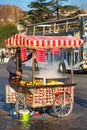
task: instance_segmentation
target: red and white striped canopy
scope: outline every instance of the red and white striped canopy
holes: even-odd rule
[[[6,47],[9,48],[13,48],[22,47],[20,48],[24,47],[32,49],[43,48],[71,48],[80,47],[85,41],[79,38],[74,37],[70,36],[41,36],[25,35],[15,34],[15,35],[5,40]]]

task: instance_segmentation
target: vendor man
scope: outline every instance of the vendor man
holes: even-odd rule
[[[9,73],[9,82],[11,78],[19,76],[20,78],[22,75],[22,67],[21,54],[20,49],[19,47],[16,51],[15,55],[10,58],[7,65],[7,70]],[[27,56],[27,60],[26,61],[32,58],[32,52],[28,55]],[[17,57],[18,57],[18,58],[17,59]],[[25,62],[25,61],[24,60],[24,62]]]

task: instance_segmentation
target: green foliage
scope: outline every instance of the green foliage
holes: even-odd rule
[[[19,25],[20,24],[24,26],[26,26],[26,23],[24,19],[19,19],[18,23],[19,21]]]
[[[55,13],[59,10],[57,9],[61,9],[62,5],[62,3],[65,1],[69,1],[67,0],[51,0],[51,4],[52,2],[51,6],[53,10],[54,14]]]
[[[59,12],[60,10],[63,14],[63,11],[67,11],[66,12],[74,10],[78,10],[78,7],[76,6],[72,6],[68,5],[66,6],[62,6],[62,5],[64,1],[66,2],[69,0],[35,0],[31,2],[28,6],[31,10],[28,12],[29,18],[30,23],[32,24],[36,23],[45,22],[49,21],[55,18],[55,19],[59,19],[60,18],[59,16]]]
[[[65,11],[77,10],[80,9],[76,6],[64,5],[66,6],[62,6],[61,9]]]
[[[50,6],[51,4],[51,2],[49,2],[46,0],[36,0],[36,1],[29,3],[31,4],[27,6],[33,9],[30,11],[28,12],[30,13],[28,13],[31,20],[31,23],[35,23],[44,22],[50,19],[52,15],[52,11]]]
[[[15,25],[13,24],[6,24],[0,27],[0,47],[4,47],[4,40],[8,38],[17,33],[18,33],[18,31]]]

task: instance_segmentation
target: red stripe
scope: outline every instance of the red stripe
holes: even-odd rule
[[[66,40],[64,40],[64,47],[66,47]]]
[[[76,41],[74,39],[74,47],[76,47]]]
[[[42,47],[46,46],[45,45],[44,40],[42,40]]]
[[[53,40],[53,47],[55,47],[56,43],[55,45],[55,40]]]
[[[61,46],[61,41],[59,39],[58,44],[58,46]]]
[[[47,46],[50,46],[50,42],[51,41],[47,40]]]
[[[68,45],[69,46],[71,46],[71,40],[69,40]]]
[[[36,41],[36,46],[39,46],[39,41]]]
[[[32,39],[30,42],[30,46],[33,46],[34,42]]]

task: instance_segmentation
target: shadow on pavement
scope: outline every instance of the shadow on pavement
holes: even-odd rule
[[[83,99],[79,97],[78,98],[76,95],[74,100],[76,104],[78,104],[83,107],[87,108],[87,100]]]

